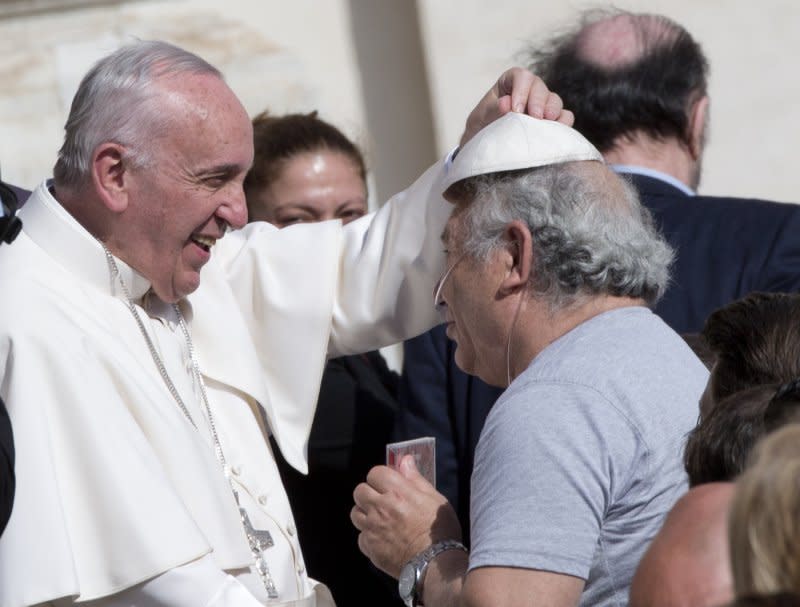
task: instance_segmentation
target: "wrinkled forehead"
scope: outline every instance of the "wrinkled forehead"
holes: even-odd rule
[[[249,116],[237,96],[221,78],[212,74],[168,74],[157,79],[154,84],[162,101],[168,106],[164,109],[191,120],[214,120],[226,117],[237,119],[243,119],[249,123]]]
[[[203,156],[228,156],[235,152],[237,158],[229,162],[244,163],[249,167],[252,162],[253,134],[249,116],[237,97],[222,79],[213,75],[203,74],[189,74],[180,78],[169,75],[158,80],[156,106],[161,117],[155,124],[163,130],[155,136],[165,136],[183,143],[201,147]]]

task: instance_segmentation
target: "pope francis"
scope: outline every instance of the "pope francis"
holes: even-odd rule
[[[305,472],[305,449],[325,358],[370,350],[424,331],[438,320],[429,298],[444,263],[439,238],[450,208],[439,196],[447,162],[440,162],[374,214],[343,227],[338,221],[279,229],[265,223],[247,224],[242,184],[254,156],[249,115],[214,67],[192,54],[164,42],[136,42],[105,57],[84,77],[73,102],[52,182],[41,183],[19,214],[25,228],[13,245],[0,248],[0,396],[7,404],[17,440],[17,495],[12,517],[0,543],[0,605],[175,606],[331,605],[330,593],[306,575],[292,516],[266,437],[273,435],[289,463]],[[523,70],[509,70],[485,96],[468,119],[465,137],[511,109],[570,123],[572,116],[538,79]]]

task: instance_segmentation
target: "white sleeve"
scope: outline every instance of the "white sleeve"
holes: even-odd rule
[[[329,352],[332,356],[361,352],[400,341],[422,333],[442,321],[433,304],[433,290],[444,269],[445,261],[441,236],[453,207],[441,197],[441,180],[445,177],[444,160],[429,168],[409,189],[394,196],[369,220],[363,218],[347,225],[342,231],[342,249],[330,337]]]
[[[65,607],[78,604],[82,607],[247,607],[264,607],[238,580],[218,568],[209,554],[196,561],[177,567],[147,581],[110,596],[90,601],[76,603],[74,599],[62,599],[52,602],[53,607]]]
[[[287,461],[298,470],[306,471],[306,444],[316,405],[326,357],[365,352],[421,334],[441,320],[433,304],[433,290],[446,265],[440,236],[453,208],[440,195],[444,161],[438,162],[408,189],[395,197],[375,213],[342,226],[338,220],[292,226],[282,229],[257,221],[227,235],[216,244],[214,255],[203,271],[202,285],[189,297],[192,307],[192,338],[204,358],[204,372],[213,377],[217,371],[242,379],[238,386],[264,406],[271,429]],[[219,343],[237,343],[237,357],[231,357]]]
[[[214,265],[225,269],[226,280],[248,324],[249,332],[264,353],[259,340],[282,344],[301,343],[308,349],[313,341],[322,343],[331,357],[363,352],[402,341],[425,331],[441,321],[432,303],[434,287],[444,269],[444,254],[440,237],[452,208],[442,197],[440,184],[445,172],[443,159],[429,169],[405,191],[396,195],[377,211],[341,227],[338,221],[290,226],[281,230],[257,221],[226,236],[215,245]],[[201,287],[191,298],[194,304],[199,301],[211,275],[208,263]]]

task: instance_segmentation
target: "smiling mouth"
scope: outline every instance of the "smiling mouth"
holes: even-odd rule
[[[210,252],[210,250],[214,245],[217,239],[212,237],[198,235],[191,237],[191,241],[201,248],[206,252]]]

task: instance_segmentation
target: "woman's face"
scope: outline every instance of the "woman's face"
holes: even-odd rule
[[[345,224],[362,216],[367,213],[367,197],[366,186],[355,163],[344,153],[321,149],[316,151],[299,154],[286,161],[277,179],[264,190],[255,195],[255,204],[250,204],[251,214],[250,219],[267,221],[281,228],[295,223],[312,222],[339,219]]]

